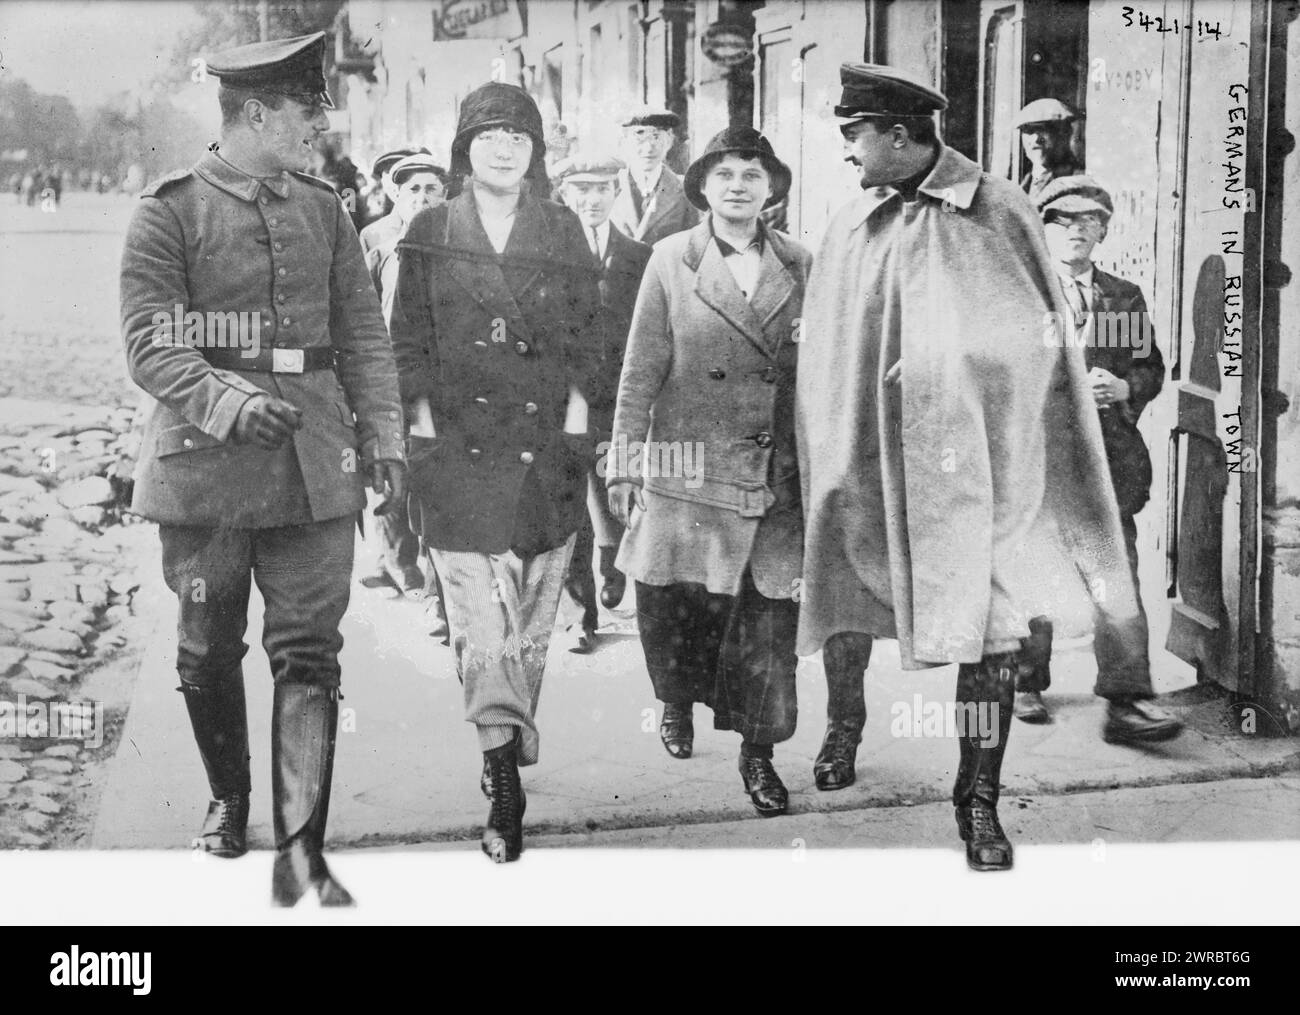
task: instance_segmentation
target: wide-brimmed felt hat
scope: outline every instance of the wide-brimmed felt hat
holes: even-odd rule
[[[684,192],[691,205],[703,211],[709,211],[709,205],[702,192],[703,180],[714,164],[726,155],[733,154],[746,158],[758,158],[772,179],[772,193],[764,207],[770,207],[779,203],[788,195],[792,180],[791,169],[777,157],[768,139],[755,128],[747,126],[733,126],[725,129],[714,136],[701,154],[688,168],[683,179]]]

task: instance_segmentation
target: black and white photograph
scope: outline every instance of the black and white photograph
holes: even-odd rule
[[[2,0],[0,11],[0,910],[7,925],[1185,925],[1294,923],[1300,838],[1300,289],[1300,2],[1289,0]],[[1084,964],[1118,996],[1132,984],[1251,992],[1269,973],[1222,934],[1176,956],[1159,937],[1119,939]],[[149,993],[149,971],[69,938],[36,979]]]

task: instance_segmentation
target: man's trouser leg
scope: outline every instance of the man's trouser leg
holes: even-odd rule
[[[814,777],[817,788],[824,791],[845,788],[855,781],[856,753],[866,721],[864,686],[865,672],[869,664],[872,646],[872,636],[859,632],[839,632],[828,638],[823,648],[823,663],[826,674],[828,693],[826,733],[814,763]]]
[[[1110,701],[1154,698],[1155,694],[1151,680],[1148,641],[1148,620],[1141,600],[1139,584],[1136,523],[1133,516],[1121,516],[1126,550],[1137,603],[1136,616],[1114,624],[1099,610],[1095,614],[1094,651],[1099,672],[1093,693]]]
[[[570,596],[583,610],[581,621],[582,628],[587,631],[595,631],[598,625],[597,589],[593,569],[594,535],[591,519],[584,517],[575,537],[574,546],[565,580],[565,588]]]
[[[263,644],[269,658],[274,685],[272,723],[273,823],[277,852],[273,876],[273,902],[290,906],[310,890],[324,906],[352,905],[350,894],[331,876],[322,854],[329,808],[337,729],[340,671],[337,658],[343,641],[339,626],[348,605],[354,547],[352,515],[340,519],[254,531],[254,578],[265,601]]]
[[[534,718],[541,690],[547,652],[563,586],[563,579],[575,540],[572,535],[562,546],[522,558],[510,551],[500,554],[432,549],[435,566],[447,597],[447,611],[452,644],[465,697],[466,720],[476,725],[481,749],[486,752],[514,743],[518,737],[518,765],[525,766],[538,762],[539,739]]]
[[[997,812],[1000,772],[1010,730],[1017,668],[1015,652],[986,656],[977,664],[960,663],[955,696],[960,759],[953,795],[959,834],[966,843],[968,864],[975,870],[1009,869],[1013,862],[1012,848],[999,823]]]
[[[178,639],[177,670],[193,733],[209,783],[212,798],[202,830],[193,845],[220,856],[235,857],[246,852],[246,828],[251,787],[247,718],[241,661],[247,650],[245,639],[252,558],[250,530],[166,525],[159,526],[164,579],[178,601]]]
[[[648,670],[656,697],[665,704],[687,706],[699,701],[713,707],[720,646],[732,605],[732,596],[710,593],[703,584],[679,583],[666,586],[655,586],[637,581],[636,585],[638,628]]]

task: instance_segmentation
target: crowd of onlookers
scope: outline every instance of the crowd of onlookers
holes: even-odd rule
[[[118,189],[119,185],[115,177],[108,173],[84,167],[78,170],[68,170],[55,163],[51,166],[40,166],[12,172],[8,179],[9,190],[13,193],[16,203],[32,207],[39,206],[48,196],[56,207],[60,204],[63,191],[74,187],[83,191],[103,194]]]

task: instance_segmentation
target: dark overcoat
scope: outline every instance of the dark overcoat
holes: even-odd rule
[[[521,198],[505,251],[498,256],[485,233],[470,189],[446,204],[419,212],[399,243],[397,281],[390,325],[403,399],[429,398],[436,437],[411,439],[413,513],[428,544],[440,550],[535,554],[562,545],[586,513],[586,472],[595,444],[586,434],[563,433],[570,385],[589,392],[600,364],[600,335],[594,324],[599,302],[597,274],[577,216],[567,208],[526,192]]]

